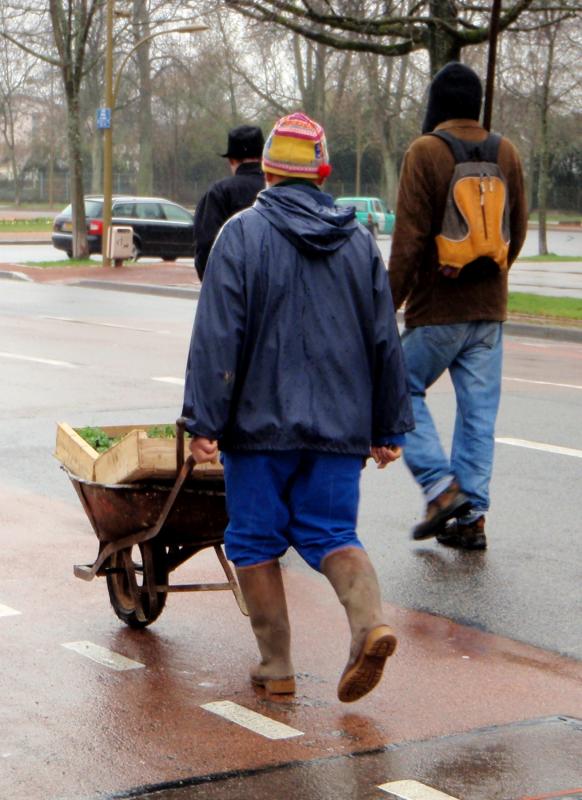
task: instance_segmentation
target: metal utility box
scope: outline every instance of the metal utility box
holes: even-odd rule
[[[130,226],[111,226],[109,232],[107,246],[107,257],[116,261],[131,258],[133,246],[133,228]]]

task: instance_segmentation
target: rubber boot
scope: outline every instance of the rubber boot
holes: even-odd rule
[[[331,553],[323,559],[322,572],[329,580],[346,611],[351,633],[350,655],[338,686],[338,698],[343,702],[353,702],[363,697],[379,683],[386,659],[395,651],[397,641],[393,631],[383,622],[380,589],[374,568],[366,552],[362,548],[350,547]]]
[[[290,629],[285,595],[279,561],[273,561],[249,567],[236,568],[237,578],[248,610],[252,628],[256,638],[261,657],[260,664],[251,669],[250,676],[253,684],[264,688],[270,694],[291,694],[295,692],[295,677],[290,655]]]

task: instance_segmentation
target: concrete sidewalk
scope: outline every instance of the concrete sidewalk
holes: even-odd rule
[[[24,266],[17,264],[0,264],[0,278],[51,284],[67,284],[91,288],[197,299],[201,285],[193,266],[186,261],[178,262],[144,262],[116,267],[105,268],[96,261],[95,266],[54,268]],[[505,330],[508,335],[582,342],[582,323],[563,323],[541,318],[531,318],[512,315],[506,324]],[[403,317],[399,311],[398,317],[401,322]]]
[[[4,278],[41,283],[68,284],[156,294],[170,294],[172,289],[180,296],[197,296],[200,289],[200,282],[192,264],[181,262],[146,262],[126,264],[121,267],[103,267],[97,261],[94,266],[76,267],[37,267],[14,264],[0,264],[0,278]]]

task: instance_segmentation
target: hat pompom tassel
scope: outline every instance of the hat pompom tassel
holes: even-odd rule
[[[323,179],[328,178],[332,172],[332,168],[330,164],[322,164],[318,166],[318,176]]]

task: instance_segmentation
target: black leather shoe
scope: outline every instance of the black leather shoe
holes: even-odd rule
[[[412,529],[412,539],[417,540],[423,540],[436,536],[442,532],[447,521],[453,518],[461,516],[471,509],[470,502],[466,495],[462,493],[458,484],[454,480],[447,489],[427,504],[425,519]]]
[[[487,542],[485,532],[485,517],[483,515],[473,522],[467,525],[462,524],[457,520],[450,521],[446,526],[444,531],[437,533],[436,537],[438,542],[443,545],[459,549],[474,550],[482,550],[487,548]]]

